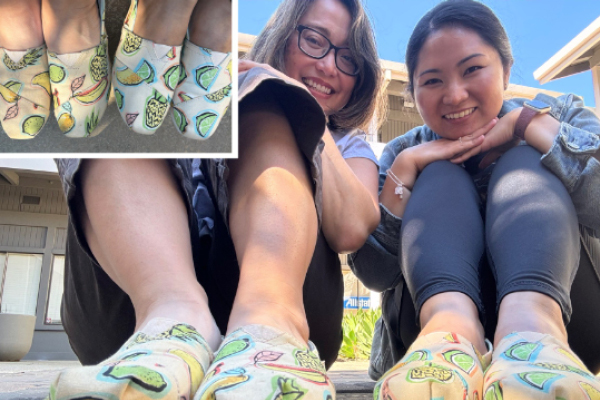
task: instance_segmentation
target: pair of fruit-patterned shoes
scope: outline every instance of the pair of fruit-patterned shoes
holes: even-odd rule
[[[206,139],[212,135],[229,106],[231,99],[231,53],[222,53],[199,47],[186,39],[183,46],[164,46],[142,38],[133,32],[137,12],[138,0],[133,0],[124,25],[115,60],[113,84],[117,106],[127,126],[137,133],[152,134],[162,123],[172,102],[175,125],[184,136],[194,139]],[[13,139],[31,139],[40,132],[48,118],[53,100],[55,115],[60,129],[67,137],[88,137],[100,133],[95,130],[107,107],[111,84],[105,25],[105,0],[98,0],[101,23],[101,42],[97,47],[77,53],[59,55],[47,51],[45,46],[18,52],[0,49],[0,121],[5,132]]]
[[[6,134],[13,139],[31,139],[39,133],[50,115],[51,102],[54,101],[54,112],[60,129],[67,137],[79,137],[94,136],[94,131],[108,104],[110,81],[109,65],[107,51],[107,37],[104,24],[105,8],[105,0],[98,0],[98,6],[101,23],[101,37],[100,44],[93,48],[75,53],[58,55],[47,50],[46,45],[23,51],[0,50],[0,121]]]
[[[152,320],[138,332],[113,356],[96,366],[75,368],[61,372],[50,388],[49,400],[78,399],[111,400],[122,399],[225,400],[247,400],[251,399],[272,400],[334,400],[335,389],[325,373],[325,369],[313,344],[309,342],[308,348],[295,340],[291,335],[263,325],[251,325],[238,329],[226,337],[215,354],[194,328],[168,319],[157,318]]]
[[[504,338],[493,352],[489,343],[490,351],[483,356],[462,336],[452,333],[436,332],[417,338],[403,359],[377,381],[374,392],[374,400],[426,399],[463,400],[542,399],[546,400],[600,399],[600,382],[570,350],[567,346],[552,336],[533,332],[512,333]]]
[[[163,123],[172,102],[175,126],[186,137],[194,139],[205,139],[212,135],[229,106],[231,98],[231,53],[221,53],[197,46],[186,39],[183,46],[171,46],[161,45],[140,37],[133,32],[137,14],[138,0],[133,0],[123,28],[121,39],[115,59],[113,85],[118,108],[125,122],[133,131],[143,134],[152,134]]]

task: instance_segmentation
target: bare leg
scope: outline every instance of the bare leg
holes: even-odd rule
[[[188,22],[196,5],[196,0],[139,0],[138,5],[137,17],[134,28],[134,32],[143,38],[148,39],[156,43],[172,46],[177,46],[182,45],[188,28]]]
[[[214,350],[220,342],[220,334],[208,307],[206,294],[196,279],[193,264],[186,208],[179,189],[166,162],[162,160],[87,160],[81,175],[85,210],[79,210],[85,234],[91,250],[103,269],[131,298],[136,314],[136,329],[143,327],[146,322],[156,317],[163,317],[177,320],[194,326]]]
[[[471,299],[464,294],[457,292],[448,292],[435,295],[425,301],[422,307],[420,315],[420,319],[422,330],[419,336],[423,336],[433,332],[452,332],[460,334],[472,343],[481,354],[487,353],[487,349],[484,340],[484,330],[480,321],[477,308]]]
[[[231,25],[232,11],[231,0],[200,0],[197,4],[192,15],[189,28],[191,42],[199,46],[222,52],[232,52],[231,36],[232,34]]]
[[[45,41],[49,50],[59,54],[75,53],[95,47],[100,43],[100,19],[98,6],[96,0],[42,0],[42,14],[43,32]]]
[[[229,223],[240,267],[240,277],[238,289],[228,325],[228,333],[242,326],[253,324],[268,325],[289,333],[306,343],[309,333],[303,303],[302,289],[308,267],[315,247],[317,230],[317,218],[310,179],[288,122],[275,102],[271,103],[255,101],[240,113],[240,158],[231,162],[231,173],[228,181],[231,195]]]
[[[41,10],[41,4],[40,0],[21,0],[17,1],[11,0],[0,0],[0,47],[12,50],[24,50],[42,45],[44,43],[42,31]]]

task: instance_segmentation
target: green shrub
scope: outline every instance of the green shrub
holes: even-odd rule
[[[373,335],[376,321],[381,315],[381,308],[374,310],[364,310],[360,309],[355,313],[348,313],[344,315],[342,323],[343,333],[343,340],[339,355],[340,358],[346,360],[363,360],[368,359],[370,355]]]

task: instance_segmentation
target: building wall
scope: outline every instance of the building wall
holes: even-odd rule
[[[62,324],[46,324],[46,314],[53,258],[65,254],[67,219],[67,207],[59,181],[55,176],[30,176],[20,177],[19,185],[11,185],[0,177],[0,252],[7,253],[42,254],[42,264],[39,288],[37,298],[36,323],[32,347],[25,359],[51,360],[62,359],[77,359],[70,348]]]
[[[405,100],[403,97],[394,95],[388,95],[388,108],[386,118],[386,120],[379,131],[378,140],[379,142],[386,143],[397,137],[402,135],[415,127],[423,125],[423,121],[420,116],[417,110],[412,103],[405,104]]]

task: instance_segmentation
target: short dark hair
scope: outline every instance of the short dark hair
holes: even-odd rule
[[[409,78],[408,91],[414,96],[414,81],[413,76],[417,66],[420,51],[431,34],[443,28],[450,27],[460,27],[471,30],[479,35],[482,40],[497,50],[505,71],[510,70],[514,61],[510,43],[504,27],[498,18],[490,8],[477,1],[471,0],[446,0],[439,4],[422,17],[414,29],[408,43],[405,59]]]

